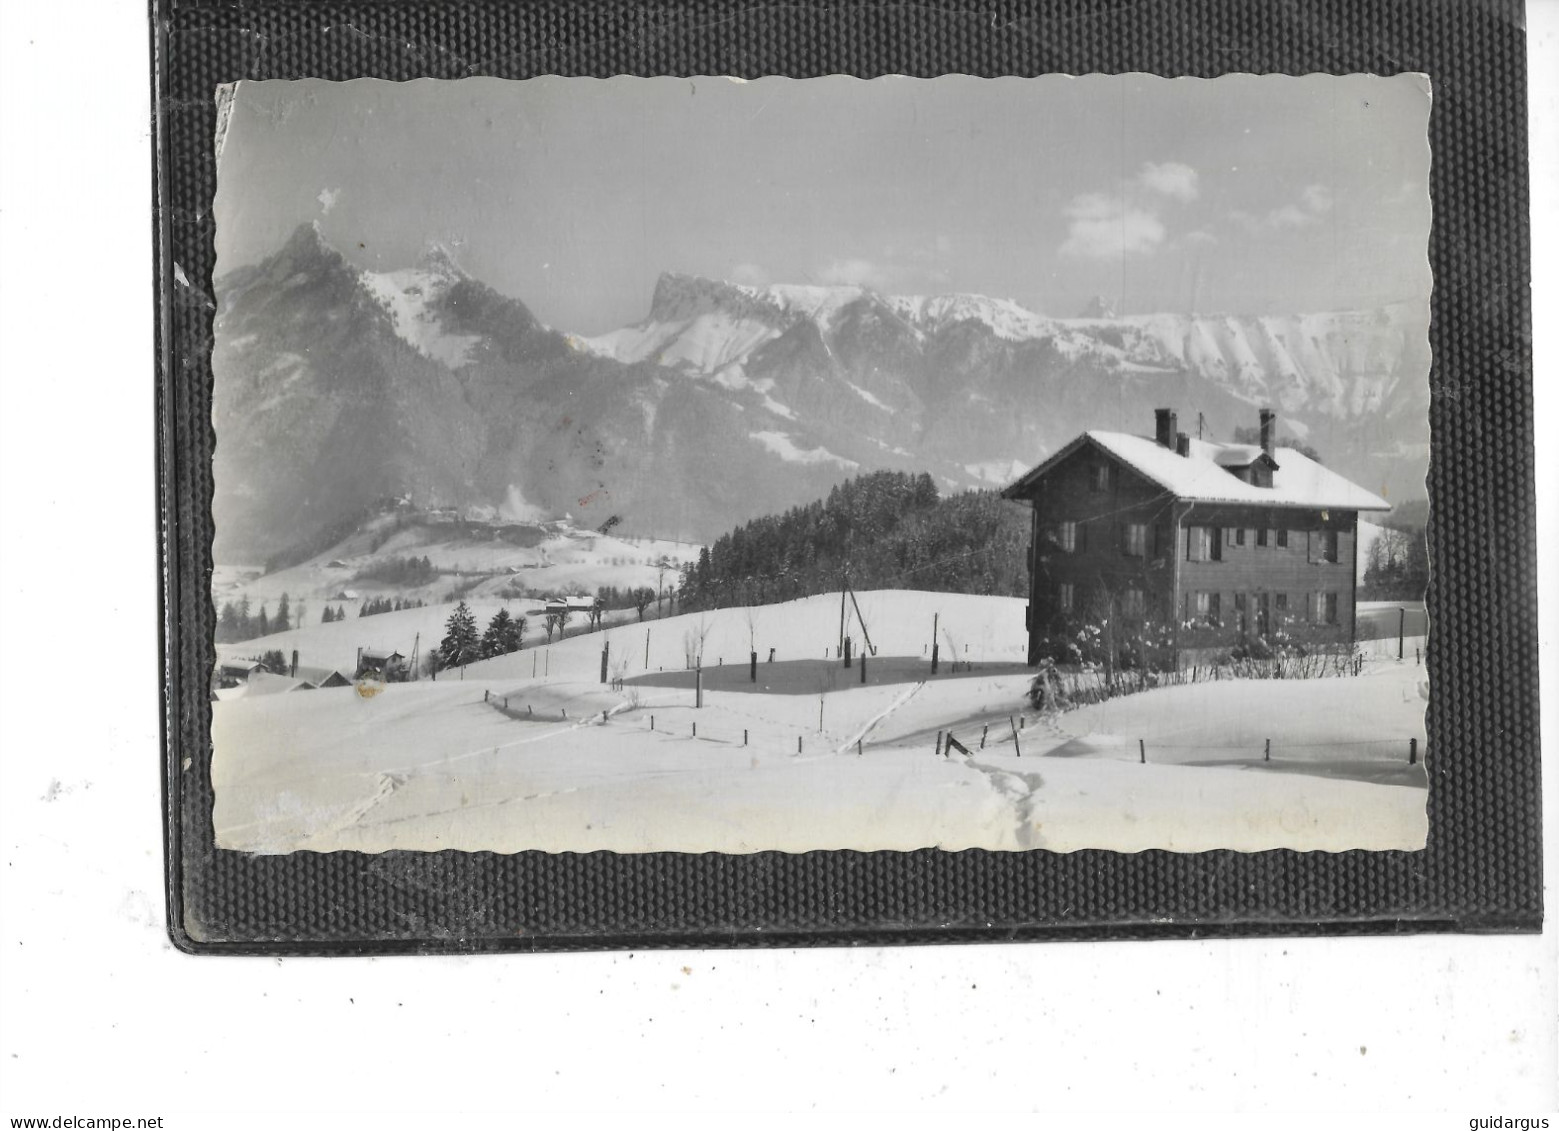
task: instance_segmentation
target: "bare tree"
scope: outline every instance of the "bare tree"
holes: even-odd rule
[[[701,613],[696,624],[689,627],[684,636],[684,645],[687,668],[701,667],[705,644],[713,622]]]

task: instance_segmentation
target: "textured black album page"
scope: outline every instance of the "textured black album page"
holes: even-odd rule
[[[1534,929],[1540,921],[1522,45],[1517,9],[1409,4],[1284,9],[1153,6],[1080,20],[968,10],[381,6],[231,10],[174,4],[156,10],[168,659],[170,901],[180,944],[202,950],[578,946],[1416,929]]]

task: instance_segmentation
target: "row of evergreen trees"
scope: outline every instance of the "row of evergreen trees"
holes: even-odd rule
[[[403,598],[372,597],[364,601],[359,608],[359,617],[391,612],[424,607],[424,601],[419,598]],[[335,619],[342,619],[342,615],[339,610]]]
[[[220,609],[216,630],[216,640],[220,642],[242,641],[290,629],[295,623],[300,624],[305,613],[305,603],[300,600],[295,611],[291,608],[288,594],[282,593],[274,616],[268,614],[266,605],[262,603],[257,614],[253,613],[251,602],[247,595],[243,595],[236,601],[225,602]]]
[[[439,572],[427,555],[420,558],[413,556],[403,557],[392,557],[372,563],[358,572],[356,576],[357,580],[374,580],[392,584],[411,586],[427,584],[437,578]]]
[[[242,641],[285,631],[304,623],[306,603],[300,600],[294,610],[287,593],[282,593],[274,615],[269,614],[266,605],[262,603],[256,615],[248,595],[243,595],[236,601],[225,602],[220,608],[215,639],[220,642]],[[400,598],[375,597],[365,600],[359,607],[359,617],[424,607],[425,603],[421,598]],[[343,605],[331,606],[327,604],[323,610],[319,623],[331,623],[346,619],[347,615]]]
[[[683,610],[781,602],[836,589],[845,574],[855,588],[899,588],[983,594],[1021,595],[1027,588],[1026,560],[1029,518],[1027,509],[1005,501],[994,491],[969,491],[943,500],[929,475],[884,471],[861,476],[835,487],[824,500],[745,523],[700,552],[699,561],[684,568],[679,597]]]

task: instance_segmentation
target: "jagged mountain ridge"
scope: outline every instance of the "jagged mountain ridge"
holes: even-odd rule
[[[433,248],[412,268],[376,273],[354,266],[307,224],[272,258],[219,279],[214,397],[217,551],[220,559],[270,557],[342,522],[380,498],[409,494],[425,505],[498,505],[518,491],[529,503],[588,524],[616,513],[635,532],[708,540],[741,521],[809,500],[860,469],[930,470],[944,489],[1002,482],[1087,427],[1145,431],[1157,404],[1174,405],[1192,432],[1200,410],[1213,437],[1254,421],[1256,404],[1275,404],[1287,425],[1343,472],[1395,497],[1420,497],[1427,440],[1427,352],[1422,324],[1406,309],[1264,318],[1163,315],[1055,320],[982,295],[884,296],[860,287],[749,287],[675,274],[661,276],[646,320],[589,339],[554,331],[520,303],[469,277],[446,249]]]

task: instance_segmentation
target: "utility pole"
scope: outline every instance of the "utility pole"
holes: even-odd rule
[[[847,574],[842,572],[841,579],[841,608],[839,626],[839,636],[837,650],[839,655],[843,655],[846,614]]]

